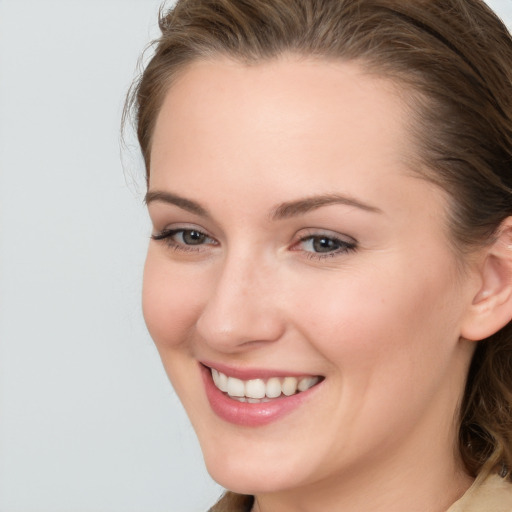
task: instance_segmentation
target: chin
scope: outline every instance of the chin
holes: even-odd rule
[[[217,457],[215,461],[205,457],[205,461],[207,469],[211,477],[221,486],[231,491],[241,494],[249,494],[251,495],[272,493],[288,489],[297,484],[297,473],[287,469],[286,465],[280,465],[273,462],[272,464],[252,464],[240,457],[227,455],[223,457]]]
[[[231,436],[224,435],[210,436],[199,435],[200,442],[207,470],[211,477],[219,484],[225,488],[237,493],[250,495],[273,493],[288,490],[299,486],[311,484],[319,478],[320,460],[314,460],[320,453],[307,453],[292,443],[283,442],[282,434],[278,440],[271,433],[267,438],[264,432],[245,436],[238,428],[238,432]],[[320,446],[318,452],[322,451]]]

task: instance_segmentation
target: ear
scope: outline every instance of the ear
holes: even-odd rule
[[[463,322],[461,336],[467,340],[478,341],[486,338],[494,334],[512,320],[512,217],[508,217],[502,223],[493,242],[482,250],[479,260],[480,264],[478,270],[480,287],[474,296]]]

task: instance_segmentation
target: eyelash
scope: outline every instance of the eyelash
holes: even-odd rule
[[[188,244],[181,242],[177,242],[172,238],[181,232],[182,236],[186,233],[196,233],[208,240],[211,240],[215,242],[212,238],[198,229],[188,228],[177,228],[175,229],[165,229],[158,233],[151,235],[151,238],[156,241],[161,241],[171,248],[177,251],[190,252],[196,252],[202,250],[200,247],[205,244]],[[213,244],[217,246],[217,243]]]
[[[351,241],[344,240],[336,236],[325,234],[311,234],[301,237],[292,247],[297,247],[307,242],[312,242],[324,240],[339,248],[324,253],[312,251],[303,251],[307,256],[308,259],[322,260],[340,255],[349,253],[357,250],[357,243],[355,240]],[[205,243],[189,244],[182,242],[178,242],[173,239],[174,236],[181,233],[182,238],[186,233],[190,234],[195,233],[205,240],[211,240],[215,246],[219,244],[205,233],[197,229],[185,228],[178,228],[174,229],[165,229],[158,233],[151,235],[151,238],[156,241],[161,241],[174,250],[185,252],[198,252]],[[298,251],[301,249],[293,249],[292,250]]]
[[[322,260],[353,252],[357,249],[357,242],[354,240],[348,241],[333,235],[325,234],[312,234],[301,237],[294,245],[294,247],[308,242],[315,243],[315,241],[326,241],[338,247],[337,248],[326,253],[311,251],[304,251],[307,255],[307,259]]]

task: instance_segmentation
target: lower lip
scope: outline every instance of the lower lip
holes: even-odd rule
[[[266,402],[254,403],[241,402],[228,396],[217,388],[213,382],[210,369],[200,364],[202,375],[207,397],[213,411],[221,418],[226,421],[236,425],[250,427],[256,427],[266,425],[279,419],[295,410],[311,397],[311,396],[321,384],[317,384],[308,390],[288,397],[284,396]]]

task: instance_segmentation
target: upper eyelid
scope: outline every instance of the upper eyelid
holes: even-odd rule
[[[324,237],[338,241],[343,244],[358,246],[358,240],[349,235],[328,229],[313,227],[307,227],[297,231],[290,242],[289,247],[293,247],[299,243],[315,237]],[[169,238],[175,234],[185,231],[198,231],[209,239],[213,240],[216,244],[220,244],[219,240],[206,229],[200,226],[192,224],[177,224],[175,225],[169,225],[152,233],[151,238],[158,240]],[[180,242],[175,243],[180,244]]]
[[[301,237],[299,239],[292,243],[291,248],[301,243],[303,243],[316,238],[323,238],[331,240],[336,242],[347,247],[352,247],[354,248],[358,246],[358,242],[354,239],[348,240],[340,236],[336,236],[321,234],[312,234],[314,235],[309,235]]]
[[[207,232],[205,230],[193,227],[170,227],[168,228],[164,228],[156,233],[152,233],[152,237],[162,237],[171,236],[180,232],[195,231],[205,236],[206,238],[211,239],[217,241],[214,237]]]
[[[328,229],[316,228],[305,228],[298,231],[296,237],[298,241],[314,237],[320,236],[324,236],[327,238],[331,238],[339,240],[344,242],[351,243],[358,243],[357,239],[350,235],[334,231]],[[306,232],[300,235],[304,231]]]
[[[218,245],[218,242],[211,236],[198,229],[190,228],[181,228],[165,228],[156,233],[151,234],[151,239],[159,244],[163,244],[169,248],[184,253],[199,253],[208,252],[212,246]],[[180,233],[186,232],[188,231],[197,231],[206,237],[205,243],[193,244],[188,244],[174,239],[174,236]]]
[[[156,227],[152,228],[157,232],[156,234],[160,233],[164,233],[174,231],[174,232],[185,231],[197,231],[211,238],[215,238],[208,230],[198,225],[193,224],[181,223],[173,223],[167,224],[162,228],[158,229]]]

